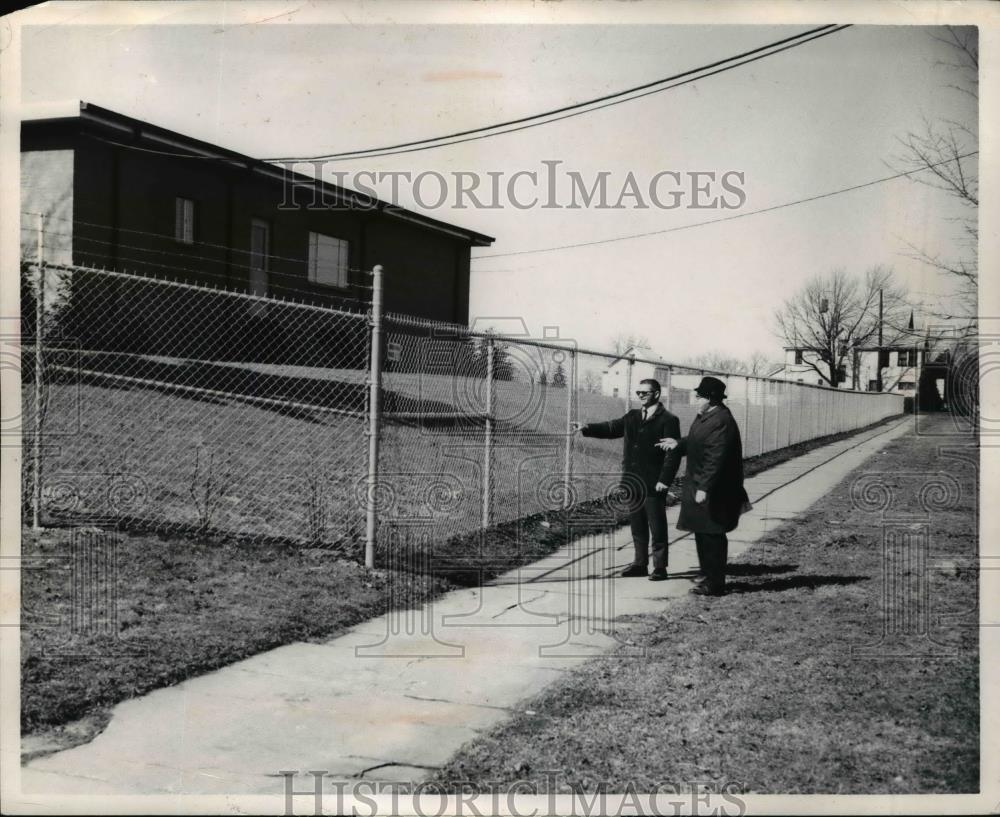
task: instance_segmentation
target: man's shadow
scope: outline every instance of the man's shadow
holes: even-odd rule
[[[832,575],[803,575],[799,576],[785,576],[758,581],[727,581],[727,593],[775,592],[801,588],[814,589],[828,585],[842,586],[868,580],[868,576]],[[799,566],[792,564],[765,564],[731,563],[726,568],[727,577],[744,577],[749,578],[773,574],[794,572]]]
[[[755,563],[730,563],[726,565],[726,576],[739,576],[744,577],[780,573],[786,573],[794,571],[799,567],[795,564],[777,564]]]

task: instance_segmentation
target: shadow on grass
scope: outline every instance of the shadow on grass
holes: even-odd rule
[[[731,563],[726,566],[726,574],[729,576],[755,576],[778,573],[786,573],[794,571],[798,568],[798,565],[790,564],[760,564],[738,563]]]
[[[869,580],[868,576],[854,576],[838,575],[824,576],[815,575],[811,576],[784,577],[756,583],[738,582],[727,583],[727,592],[731,594],[738,594],[758,592],[775,592],[802,588],[813,589],[824,586],[843,586]]]
[[[137,378],[147,382],[111,381],[112,387],[122,390],[154,390],[180,398],[222,403],[241,398],[262,398],[272,402],[263,407],[275,413],[309,421],[321,421],[329,416],[322,409],[331,409],[363,414],[368,388],[363,379],[338,379],[332,374],[338,370],[316,367],[317,373],[326,372],[324,377],[282,374],[254,369],[250,360],[242,367],[239,361],[215,361],[179,358],[175,360],[155,359],[153,355],[119,354],[113,351],[89,351],[81,353],[82,370],[62,373],[63,385],[76,381],[105,388],[116,375]],[[402,394],[390,388],[382,388],[382,407],[385,412],[406,411],[436,414],[450,418],[458,413],[453,405],[425,397]],[[216,395],[178,391],[178,387],[198,388],[220,392]]]

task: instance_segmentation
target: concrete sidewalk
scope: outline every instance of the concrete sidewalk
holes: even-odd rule
[[[295,643],[253,657],[208,674],[118,705],[106,730],[88,744],[30,762],[22,770],[22,792],[52,794],[283,794],[282,770],[327,770],[333,779],[420,780],[430,775],[464,743],[498,723],[567,669],[625,644],[615,640],[615,618],[656,611],[689,590],[697,563],[692,536],[676,537],[670,551],[670,581],[617,578],[617,572],[632,559],[627,528],[608,536],[576,541],[540,562],[498,578],[485,588],[454,590],[421,609],[373,619],[326,643]],[[818,449],[747,480],[747,490],[755,506],[730,537],[730,557],[736,557],[769,530],[805,510],[881,447],[913,426],[910,418]],[[308,775],[297,782],[298,789],[312,782]],[[669,513],[672,532],[678,508]]]

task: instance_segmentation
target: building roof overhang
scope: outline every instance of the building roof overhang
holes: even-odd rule
[[[294,168],[308,163],[288,163],[284,165],[264,161],[83,101],[71,101],[25,106],[21,112],[21,125],[40,126],[76,126],[93,136],[120,147],[173,157],[222,162],[236,169],[242,169],[283,184],[293,184],[295,191],[312,191],[326,204],[376,212],[464,241],[475,247],[489,247],[496,241],[494,237],[448,223],[353,190],[298,172]]]

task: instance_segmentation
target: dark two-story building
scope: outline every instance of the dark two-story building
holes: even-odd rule
[[[371,299],[371,278],[365,273],[378,263],[386,270],[384,292],[385,310],[438,321],[467,324],[471,248],[489,246],[494,239],[238,153],[86,102],[26,113],[21,129],[22,211],[46,214],[45,251],[48,262],[99,267],[335,306],[364,307]],[[22,216],[24,255],[31,258],[35,240],[30,216]]]

